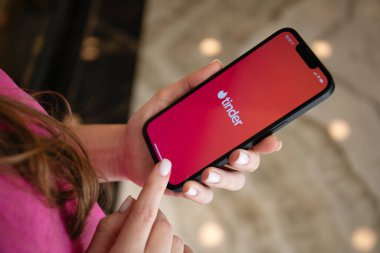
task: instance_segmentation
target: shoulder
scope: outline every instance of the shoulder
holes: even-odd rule
[[[31,252],[65,252],[70,251],[71,242],[66,232],[64,224],[61,218],[59,210],[54,208],[50,208],[44,201],[44,200],[31,185],[16,175],[8,175],[0,174],[0,235],[0,252],[18,252],[22,253]]]
[[[45,114],[46,114],[46,112],[38,102],[23,90],[19,87],[16,84],[1,68],[0,70],[0,95],[16,100],[32,108]]]

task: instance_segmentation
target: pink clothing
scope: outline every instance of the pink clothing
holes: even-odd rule
[[[43,197],[37,192],[33,186],[21,178],[15,175],[3,174],[0,171],[0,253],[14,252],[21,253],[37,252],[41,253],[48,252],[60,253],[67,252],[71,252],[75,253],[84,252],[87,248],[95,231],[97,224],[104,214],[100,207],[96,204],[91,211],[87,218],[84,230],[80,238],[75,241],[71,240],[66,230],[65,221],[61,214],[59,209],[48,207],[43,201]],[[46,113],[42,107],[31,97],[23,91],[0,69],[0,94],[10,97],[42,112]]]

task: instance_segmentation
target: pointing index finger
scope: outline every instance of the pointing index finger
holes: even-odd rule
[[[159,205],[166,188],[168,182],[171,169],[171,162],[164,158],[160,163],[156,164],[154,168],[151,172],[146,181],[143,188],[133,206],[127,219],[122,228],[113,248],[118,252],[119,248],[124,250],[126,249],[131,250],[127,252],[143,252],[153,225],[157,216]],[[130,236],[133,235],[139,235],[138,237]]]

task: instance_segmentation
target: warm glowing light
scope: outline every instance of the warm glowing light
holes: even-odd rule
[[[369,252],[373,250],[376,246],[377,242],[377,236],[373,229],[369,227],[359,227],[353,231],[351,238],[352,245],[357,251],[364,252]]]
[[[210,248],[215,247],[222,243],[225,237],[225,233],[223,227],[221,227],[219,223],[213,222],[209,222],[202,224],[198,232],[198,238],[200,242],[203,246],[208,247]]]
[[[202,40],[201,40],[199,44],[199,49],[201,53],[207,56],[215,56],[219,54],[221,52],[222,48],[220,41],[214,38],[206,38]]]
[[[8,18],[9,16],[4,11],[0,10],[0,29],[4,27],[8,24]]]
[[[312,45],[312,49],[317,56],[322,59],[324,59],[329,58],[332,54],[333,49],[330,43],[324,40],[316,40]]]
[[[336,141],[342,141],[346,140],[349,136],[351,132],[350,127],[346,121],[340,119],[336,119],[336,120],[331,121],[328,126],[328,132],[331,138]]]
[[[64,117],[63,122],[64,124],[73,126],[78,125],[82,123],[82,119],[81,119],[80,115],[73,113],[72,115],[68,114]]]
[[[82,47],[80,54],[81,59],[85,61],[93,61],[97,59],[99,57],[100,53],[100,49],[101,43],[99,39],[95,37],[90,37],[92,36],[85,38],[83,42]]]

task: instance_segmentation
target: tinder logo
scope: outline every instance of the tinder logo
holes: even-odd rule
[[[239,114],[239,111],[236,111],[232,103],[234,101],[229,97],[227,97],[227,92],[226,92],[222,90],[218,92],[217,96],[220,100],[224,100],[221,103],[221,104],[226,111],[227,114],[231,120],[235,127],[236,126],[240,124],[241,126],[243,123],[240,118],[238,114]]]

